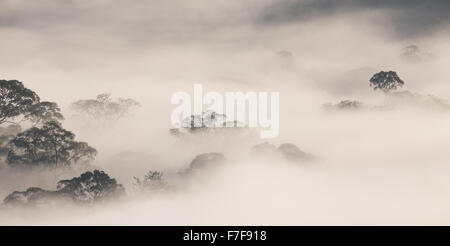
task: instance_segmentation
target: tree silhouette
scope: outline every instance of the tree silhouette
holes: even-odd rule
[[[89,204],[122,195],[125,193],[125,188],[114,179],[109,177],[109,175],[102,171],[95,170],[92,172],[86,172],[77,177],[67,180],[62,180],[58,182],[56,191],[50,191],[35,187],[28,188],[26,191],[15,191],[8,195],[4,200],[4,204],[9,205],[34,205],[39,202],[43,203],[57,199],[84,204]]]
[[[58,182],[57,187],[57,193],[64,194],[69,196],[73,199],[77,201],[95,201],[122,194],[125,190],[121,184],[118,184],[116,180],[109,177],[109,175],[102,171],[96,170],[92,172],[87,172],[82,174],[78,177],[68,180],[62,180]]]
[[[396,72],[392,71],[384,72],[386,71],[381,71],[381,72],[374,74],[370,80],[370,86],[375,90],[379,89],[386,93],[392,90],[396,90],[397,88],[401,87],[405,84],[404,83],[399,77]]]
[[[40,99],[37,94],[33,91],[24,87],[23,83],[19,81],[15,80],[0,80],[0,125],[6,122],[10,122],[11,119],[16,117],[27,112],[30,106],[34,104],[39,102]]]
[[[54,120],[64,120],[64,118],[60,111],[60,109],[56,103],[44,101],[45,102],[40,102],[32,105],[29,107],[28,112],[24,115],[25,119],[30,121],[34,123],[35,125],[38,124],[43,123]]]
[[[63,120],[64,118],[60,112],[60,109],[55,102],[41,102],[39,96],[33,91],[25,87],[22,82],[15,80],[0,80],[0,124],[7,123],[19,124],[13,120],[21,115],[22,117],[21,121],[28,120],[34,123],[35,125],[41,123],[52,120]]]
[[[18,134],[15,138],[10,141],[11,148],[8,154],[7,161],[9,165],[38,165],[42,164],[56,167],[59,166],[64,166],[80,162],[87,162],[93,159],[97,153],[97,151],[86,143],[74,141],[75,135],[71,132],[64,129],[58,121],[50,121],[45,123],[41,128],[33,127],[23,132]]]
[[[18,125],[9,125],[6,127],[0,127],[0,159],[2,159],[7,156],[8,153],[10,149],[9,148],[9,143],[20,131],[21,133],[21,127]]]

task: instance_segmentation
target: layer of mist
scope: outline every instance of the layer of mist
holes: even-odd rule
[[[364,1],[343,1],[339,7],[326,1],[255,1],[135,1],[20,1],[0,0],[0,79],[21,81],[45,100],[58,103],[65,118],[61,124],[99,152],[90,164],[54,169],[21,170],[0,161],[0,200],[14,192],[36,187],[55,192],[58,181],[79,176],[87,171],[102,170],[124,187],[126,194],[116,199],[83,206],[69,202],[46,203],[30,206],[0,206],[0,225],[448,225],[450,221],[450,171],[448,149],[450,145],[450,112],[446,100],[450,100],[450,63],[449,2],[437,1],[430,7],[418,1],[399,1],[395,4],[385,1],[375,4]],[[172,94],[181,90],[192,94],[194,83],[202,83],[204,92],[251,91],[280,91],[280,130],[278,138],[260,139],[258,129],[180,138],[170,134],[170,116],[175,106],[170,104]],[[122,117],[91,123],[72,110],[72,102],[91,99],[108,92],[114,98],[130,98],[140,104]],[[406,84],[396,92],[410,93],[403,97],[372,90],[368,81],[377,71],[396,71]],[[225,159],[218,164],[192,169],[192,160],[204,153],[221,153]],[[160,171],[164,182],[147,189],[136,184],[136,179],[144,180],[149,171]],[[290,142],[312,159],[290,160],[279,147]],[[363,108],[347,110],[337,104],[346,100],[362,102]],[[275,147],[256,153],[253,147],[266,141]],[[421,16],[419,21],[412,21],[413,16]]]

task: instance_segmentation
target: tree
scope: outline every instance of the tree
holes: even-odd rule
[[[274,145],[273,145],[266,142],[264,143],[253,146],[251,150],[254,155],[265,157],[263,158],[272,157],[278,158],[280,157],[284,158],[289,161],[296,162],[310,161],[314,159],[313,155],[302,151],[295,145],[291,143],[287,143],[281,144],[278,148]]]
[[[63,120],[64,118],[60,111],[60,109],[56,103],[45,101],[41,102],[39,96],[33,91],[24,87],[22,82],[15,80],[0,80],[0,124],[7,123],[17,124],[18,123],[12,120],[20,116],[23,118],[19,121],[28,120],[36,125],[47,121],[56,120]]]
[[[124,189],[122,185],[118,184],[116,180],[109,177],[109,175],[102,171],[96,170],[92,172],[86,172],[82,174],[78,177],[68,180],[62,180],[58,182],[57,187],[57,193],[64,194],[69,196],[76,201],[89,202],[101,200],[110,197],[123,194],[124,193]]]
[[[210,153],[206,153],[198,155],[192,160],[186,172],[190,172],[190,171],[198,169],[202,169],[211,166],[215,166],[220,165],[226,162],[226,160],[225,156],[221,153],[212,152]]]
[[[374,88],[374,90],[380,89],[381,90],[386,93],[396,89],[403,86],[404,82],[400,79],[396,72],[392,71],[384,72],[386,71],[382,71],[372,76],[370,80],[370,86]]]
[[[0,159],[3,159],[3,157],[7,156],[8,153],[10,149],[9,148],[9,142],[21,131],[21,127],[18,125],[10,125],[6,127],[0,127]]]
[[[359,109],[368,108],[368,106],[361,102],[356,100],[343,100],[338,103],[335,104],[329,103],[324,104],[323,107],[328,110],[355,110]]]
[[[130,98],[125,99],[123,98],[119,98],[113,99],[110,94],[99,94],[96,99],[80,100],[72,103],[70,107],[72,111],[76,112],[80,116],[87,116],[96,121],[101,120],[109,122],[114,122],[127,115],[133,107],[134,108],[140,106],[139,102],[136,101]]]
[[[287,160],[296,162],[299,161],[305,161],[312,160],[313,156],[312,155],[302,151],[295,145],[291,143],[284,143],[278,147],[278,149]]]
[[[149,171],[144,177],[142,181],[138,178],[134,176],[134,186],[141,190],[145,190],[149,191],[149,190],[153,191],[158,190],[162,190],[166,188],[168,188],[168,184],[164,181],[163,177],[163,173],[158,171]]]
[[[24,115],[25,119],[30,121],[34,123],[35,125],[44,123],[49,121],[58,120],[64,120],[64,118],[60,111],[61,111],[57,104],[53,102],[49,102],[45,101],[41,102],[31,105],[28,110],[26,114]]]
[[[224,132],[234,131],[242,129],[248,129],[243,122],[236,121],[227,121],[227,116],[224,114],[220,114],[210,110],[201,114],[189,116],[183,119],[182,123],[180,128],[175,128],[169,129],[169,133],[173,136],[178,137],[185,137],[193,134],[200,135],[208,135],[217,133]]]
[[[33,91],[24,87],[23,83],[19,81],[15,80],[0,80],[0,124],[11,122],[10,120],[20,115],[25,113],[29,111],[30,106],[40,101],[39,96]]]
[[[18,134],[15,138],[10,141],[11,148],[8,154],[7,161],[11,165],[21,164],[26,165],[38,165],[42,164],[56,167],[62,165],[64,166],[80,162],[87,162],[93,159],[97,153],[96,149],[90,147],[87,143],[74,141],[75,135],[71,132],[64,129],[58,121],[47,121],[41,128],[33,127],[23,132]]]
[[[22,191],[15,191],[11,193],[3,200],[4,204],[9,205],[34,205],[39,202],[44,202],[56,197],[54,192],[45,190],[41,188],[37,187],[31,187],[26,190],[21,192]]]
[[[58,182],[56,191],[50,191],[35,187],[28,188],[26,191],[15,191],[8,195],[4,200],[4,204],[9,205],[34,205],[39,202],[46,202],[58,199],[62,200],[75,202],[83,204],[89,204],[122,195],[125,193],[125,188],[114,179],[109,177],[109,175],[102,171],[95,170],[92,172],[89,171],[82,174],[78,177],[73,178],[69,180],[62,180]]]

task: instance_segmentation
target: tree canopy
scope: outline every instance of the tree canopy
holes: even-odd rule
[[[39,96],[33,91],[24,87],[23,83],[19,81],[15,80],[0,80],[0,124],[7,122],[13,118],[25,113],[28,112],[30,106],[40,101]]]
[[[90,147],[87,143],[74,141],[75,135],[71,132],[63,128],[59,122],[55,121],[48,121],[41,127],[33,127],[19,134],[10,141],[11,148],[8,154],[7,161],[9,165],[35,165],[66,166],[74,163],[83,162],[87,162],[93,159],[97,153],[96,149]]]
[[[145,191],[149,191],[162,190],[168,188],[168,184],[164,181],[163,177],[163,173],[158,171],[149,171],[144,177],[142,181],[140,178],[134,177],[134,186],[140,190]]]
[[[110,94],[98,94],[96,99],[79,100],[75,102],[70,105],[71,110],[75,112],[80,116],[86,116],[93,120],[100,120],[114,122],[127,115],[133,107],[134,108],[140,106],[139,102],[136,101],[130,98],[112,98]]]
[[[62,180],[58,182],[57,187],[58,193],[67,194],[71,196],[75,200],[84,202],[95,201],[110,197],[124,193],[124,189],[122,185],[117,183],[115,179],[109,177],[109,175],[102,171],[96,170],[92,172],[86,172],[82,174],[78,177],[73,178],[69,180]]]
[[[396,72],[392,71],[384,72],[386,71],[381,71],[381,72],[374,74],[370,80],[370,86],[375,90],[379,89],[386,93],[392,90],[396,90],[396,89],[401,87],[404,85],[404,81],[400,79]]]
[[[110,178],[109,175],[102,171],[96,170],[86,172],[77,177],[67,180],[62,180],[58,182],[56,191],[50,191],[35,187],[28,188],[26,191],[15,191],[10,194],[4,199],[4,203],[8,205],[34,205],[37,203],[57,199],[75,202],[83,204],[89,204],[110,198],[122,195],[125,193],[124,187],[113,178]]]
[[[19,117],[22,117],[21,121],[26,120],[30,121],[36,124],[52,120],[60,120],[64,119],[57,104],[52,102],[41,102],[39,96],[33,91],[25,87],[22,82],[15,80],[0,80],[0,125],[4,123],[11,123],[18,124],[13,120]]]
[[[21,131],[21,127],[18,125],[9,125],[6,127],[0,127],[0,159],[3,159],[8,153],[10,149],[9,148],[9,143],[15,136],[17,134]]]

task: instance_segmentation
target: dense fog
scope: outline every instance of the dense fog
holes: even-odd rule
[[[0,162],[0,200],[15,191],[26,191],[30,186],[55,191],[59,180],[74,178],[87,171],[102,170],[124,187],[125,194],[110,200],[86,205],[51,201],[25,206],[0,205],[0,225],[448,225],[450,221],[450,157],[447,152],[450,145],[450,83],[449,2],[445,1],[366,1],[248,0],[240,1],[212,0],[87,1],[75,0],[53,1],[0,0],[0,80],[17,80],[38,94],[41,100],[57,102],[65,119],[60,122],[64,128],[74,133],[76,140],[86,142],[99,152],[91,162],[62,168],[15,168],[3,157]],[[280,132],[277,138],[260,139],[258,129],[250,128],[180,137],[170,134],[173,92],[183,91],[193,94],[193,84],[202,84],[204,92],[253,91],[280,91]],[[128,98],[138,102],[124,117],[101,120],[98,115],[88,118],[75,112],[71,103],[81,100],[93,99],[101,93],[110,93],[113,100]],[[381,71],[395,71],[405,85],[390,94],[369,87],[370,77]],[[134,177],[141,179],[150,171],[163,172],[162,187],[139,187]],[[216,164],[193,169],[191,163],[197,156],[206,153],[221,153]],[[278,147],[286,143],[294,144],[305,155],[293,160]],[[274,145],[257,152],[253,147],[265,142]],[[32,126],[24,122],[22,131]],[[356,103],[349,105],[341,102],[346,100]]]

